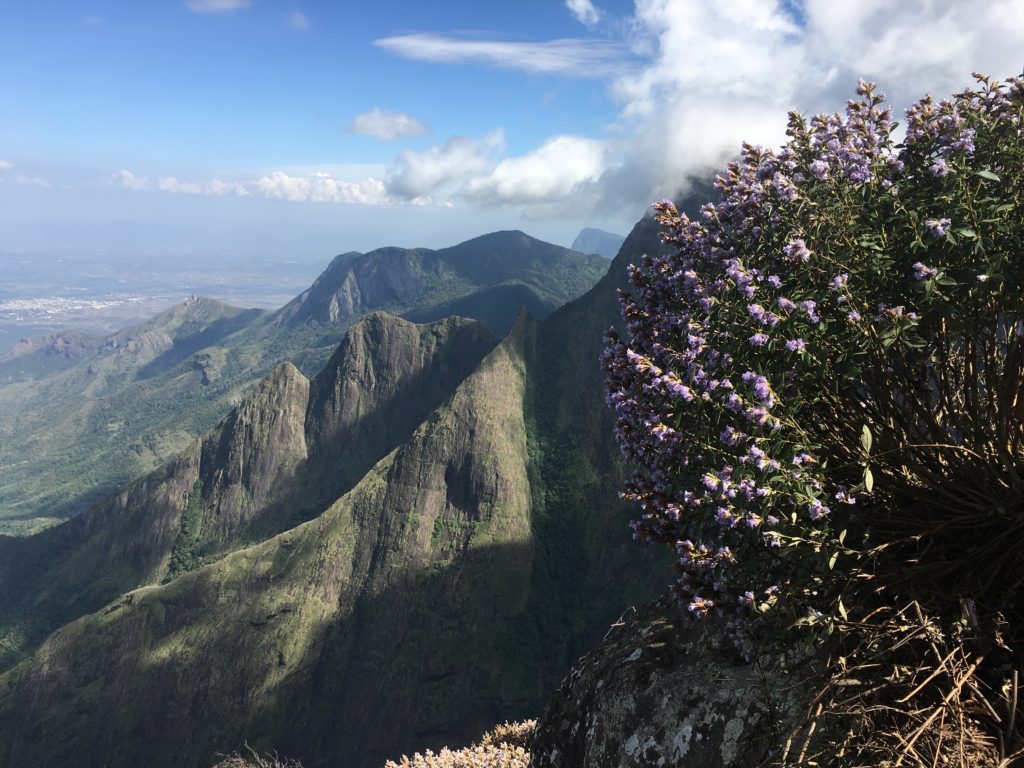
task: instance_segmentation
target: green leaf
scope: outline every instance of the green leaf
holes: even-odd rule
[[[870,455],[873,440],[871,432],[867,424],[862,426],[861,444],[865,454],[866,455]]]
[[[1000,177],[994,173],[988,170],[980,170],[975,172],[976,175],[982,178],[989,180],[996,181],[1000,181]]]
[[[843,546],[847,533],[847,529],[843,529],[839,534],[838,536],[838,540],[841,546],[842,544]]]
[[[831,556],[828,564],[829,570],[833,570],[835,565],[838,558],[839,553],[835,551]]]
[[[873,475],[869,467],[865,467],[864,474],[864,485],[867,492],[871,493],[873,489]]]
[[[955,230],[957,234],[965,238],[969,239],[973,239],[977,237],[976,232],[971,228],[964,227],[966,228],[959,228]]]
[[[844,620],[848,619],[847,611],[840,597],[837,607],[840,614]]]

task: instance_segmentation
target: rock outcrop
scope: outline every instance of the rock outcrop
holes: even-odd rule
[[[609,631],[604,641],[575,665],[539,721],[532,749],[531,768],[641,768],[685,766],[689,768],[745,768],[756,766],[778,742],[778,725],[790,720],[802,704],[804,693],[792,684],[797,678],[790,670],[799,664],[783,657],[756,666],[739,661],[724,639],[708,626],[693,623],[673,600],[667,598],[626,613]]]

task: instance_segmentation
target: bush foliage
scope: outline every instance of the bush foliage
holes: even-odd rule
[[[758,633],[772,627],[810,626],[824,635],[853,627],[881,604],[913,600],[925,625],[939,615],[939,631],[960,640],[989,628],[1009,649],[1022,641],[1021,586],[1024,556],[1024,77],[998,82],[976,74],[977,86],[938,103],[928,96],[907,111],[902,140],[882,96],[863,81],[844,115],[789,116],[788,141],[778,152],[745,144],[741,158],[716,180],[720,196],[693,221],[665,200],[655,206],[672,252],[631,269],[632,293],[621,295],[628,339],[610,330],[603,360],[621,448],[637,470],[623,494],[641,504],[635,537],[671,546],[678,553],[676,592],[694,617],[721,616],[744,653],[752,657]]]

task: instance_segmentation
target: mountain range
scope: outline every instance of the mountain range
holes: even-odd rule
[[[257,381],[287,359],[311,378],[323,367],[351,324],[368,312],[381,310],[422,323],[453,315],[477,319],[499,337],[508,332],[521,306],[540,319],[593,286],[609,267],[606,260],[548,244],[517,231],[495,232],[442,250],[387,248],[338,256],[312,286],[278,311],[244,310],[209,299],[195,297],[142,324],[101,338],[71,332],[23,341],[0,357],[0,534],[26,534],[66,520],[179,453],[241,401]]]
[[[522,311],[500,341],[479,319],[448,318],[420,324],[376,311],[355,322],[320,371],[310,379],[297,364],[280,363],[207,433],[163,465],[66,522],[30,537],[0,537],[0,767],[32,765],[125,766],[207,766],[244,743],[297,758],[306,766],[375,766],[414,749],[468,742],[498,720],[536,715],[574,659],[603,635],[625,608],[651,599],[666,581],[663,554],[634,545],[628,534],[629,506],[616,499],[626,469],[619,458],[598,364],[602,333],[618,316],[616,292],[624,284],[626,265],[662,247],[651,219],[634,227],[606,276],[582,296],[539,320]],[[277,322],[331,323],[364,300],[334,279],[312,288],[275,317]],[[331,264],[338,274],[354,274],[348,254]]]

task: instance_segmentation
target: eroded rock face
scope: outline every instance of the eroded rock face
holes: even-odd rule
[[[674,602],[666,598],[625,615],[620,626],[613,626],[603,642],[575,665],[539,722],[533,746],[531,768],[645,768],[656,766],[685,766],[689,768],[737,768],[757,765],[778,742],[778,723],[789,721],[801,705],[800,693],[791,688],[784,663],[776,659],[769,670],[740,662],[714,635],[710,625],[693,625]]]

